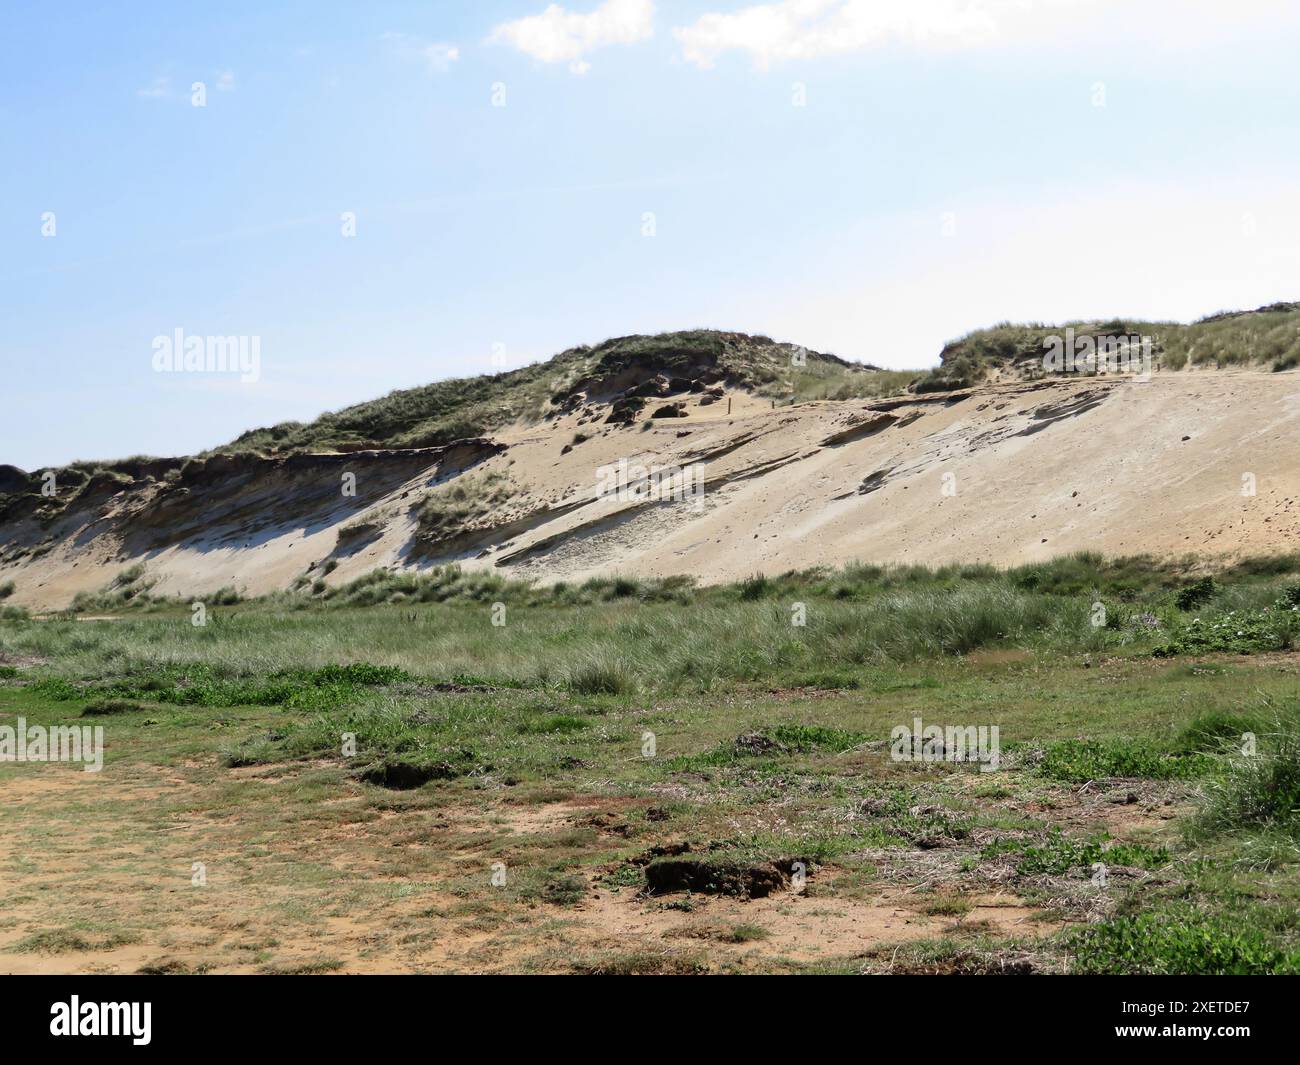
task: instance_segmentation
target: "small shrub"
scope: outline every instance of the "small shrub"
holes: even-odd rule
[[[607,598],[613,599],[618,598],[628,598],[637,596],[641,589],[640,583],[633,578],[621,577],[616,577],[610,584],[608,589]]]
[[[620,695],[634,692],[636,685],[631,673],[622,661],[592,659],[569,668],[564,686],[576,694],[590,695]]]
[[[720,941],[735,944],[741,944],[761,941],[770,938],[770,932],[761,926],[753,924],[738,924],[726,930],[718,937]]]
[[[1210,600],[1217,590],[1213,577],[1205,576],[1192,584],[1180,590],[1175,597],[1175,604],[1180,610],[1187,611],[1194,610]]]
[[[922,906],[921,912],[929,916],[960,917],[971,911],[973,904],[969,899],[955,895],[941,895]]]
[[[450,780],[464,775],[470,767],[466,763],[457,764],[425,755],[400,756],[395,755],[380,760],[360,770],[358,776],[362,781],[392,790],[409,790],[421,787],[429,782]]]
[[[83,710],[81,716],[85,717],[92,716],[109,716],[129,713],[147,709],[138,703],[125,700],[112,699],[98,700],[87,705]]]
[[[1227,653],[1242,654],[1285,649],[1291,645],[1300,626],[1300,607],[1231,611],[1216,616],[1195,618],[1168,643],[1155,648],[1152,653],[1157,657],[1171,657],[1181,654]]]
[[[548,880],[541,889],[541,898],[546,902],[557,905],[568,906],[574,905],[582,900],[586,893],[586,883],[577,876],[564,875],[553,877]]]
[[[364,662],[345,665],[331,664],[311,672],[308,677],[313,684],[347,683],[365,686],[382,686],[412,680],[411,675],[401,667],[387,666],[379,666]]]

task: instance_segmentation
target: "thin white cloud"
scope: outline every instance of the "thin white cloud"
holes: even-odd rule
[[[1131,41],[1138,36],[1186,42],[1189,32],[1203,39],[1257,16],[1275,16],[1286,8],[1279,0],[1240,0],[1229,6],[1215,0],[1145,0],[1141,5],[1125,0],[779,0],[726,13],[705,13],[694,24],[673,29],[684,60],[706,69],[724,52],[746,52],[760,70],[785,61],[811,59],[896,45],[932,50],[950,50],[1005,45],[1049,37],[1071,36],[1102,25]]]
[[[590,13],[582,14],[569,11],[557,4],[551,4],[542,13],[497,25],[489,39],[490,43],[505,44],[544,63],[568,63],[571,72],[582,75],[591,68],[586,56],[597,49],[614,44],[630,44],[653,36],[654,0],[606,0]]]
[[[456,45],[445,42],[428,42],[407,34],[391,32],[383,33],[381,39],[389,43],[395,52],[404,58],[420,60],[431,72],[442,73],[448,71],[459,58],[459,49]]]
[[[757,66],[764,67],[783,60],[812,58],[837,52],[853,51],[895,40],[955,44],[986,40],[998,30],[990,7],[1024,6],[999,0],[961,4],[948,0],[782,0],[776,3],[755,5],[732,13],[705,13],[694,25],[673,30],[686,60],[702,67],[710,67],[720,53],[737,50],[749,53]]]
[[[154,78],[149,86],[137,90],[137,96],[144,98],[150,98],[159,99],[168,97],[171,91],[170,78],[166,76],[159,76]]]
[[[459,60],[459,49],[454,45],[439,42],[427,45],[423,50],[423,57],[431,69],[440,72],[448,70],[453,62]]]
[[[227,70],[219,73],[216,85],[217,90],[225,92],[233,91],[235,87],[235,76],[233,72]]]

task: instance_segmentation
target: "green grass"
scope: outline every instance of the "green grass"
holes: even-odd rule
[[[949,895],[943,895],[921,906],[921,912],[929,916],[956,917],[962,917],[974,907],[969,900],[959,896]]]
[[[726,929],[718,938],[723,942],[738,944],[742,944],[760,942],[770,938],[771,932],[760,925],[752,924],[737,924]]]
[[[106,733],[105,771],[86,781],[68,767],[0,764],[20,839],[4,869],[17,907],[5,941],[68,956],[110,950],[122,928],[186,970],[311,966],[332,919],[346,916],[371,954],[395,965],[446,967],[445,945],[474,934],[477,947],[457,963],[501,971],[801,970],[789,927],[904,887],[932,918],[963,918],[994,890],[1064,915],[1071,927],[1026,945],[988,939],[981,921],[919,923],[952,944],[900,951],[908,971],[1021,972],[1027,956],[1044,971],[1287,971],[1300,947],[1300,849],[1294,658],[1283,655],[1167,661],[1150,653],[1195,620],[1288,601],[1296,560],[1252,560],[1215,572],[1212,598],[1185,612],[1175,598],[1198,578],[1194,566],[1080,556],[1031,567],[851,568],[756,577],[742,584],[705,588],[620,578],[556,590],[508,584],[508,625],[493,626],[491,604],[451,568],[427,579],[448,597],[363,606],[339,597],[300,610],[279,599],[235,603],[196,629],[184,608],[128,609],[113,623],[56,618],[0,622],[0,679],[0,718],[50,726],[100,718]],[[1005,756],[997,773],[890,759],[890,730],[917,717],[941,725],[999,725]],[[609,956],[571,934],[606,908],[607,891],[629,915],[641,907],[684,938],[637,939]],[[785,892],[794,861],[807,866],[806,898],[764,907],[754,923],[702,893]],[[186,943],[226,937],[210,954],[179,955],[165,932]],[[874,971],[896,963],[861,950],[840,968]],[[207,893],[188,886],[194,860],[209,863]],[[38,774],[51,786],[27,803],[20,783]],[[1101,629],[1089,622],[1095,598],[1115,604]],[[261,915],[246,931],[228,913],[232,903]],[[1121,871],[1101,889],[1089,877],[1097,862]],[[808,603],[807,627],[790,626],[789,601]],[[408,908],[382,906],[406,892],[422,896]],[[509,869],[505,887],[488,882],[495,862]],[[327,960],[353,957],[333,938]],[[158,908],[157,884],[177,885]],[[1120,789],[1084,782],[1129,779]]]
[[[326,958],[318,958],[292,962],[269,965],[262,968],[261,973],[268,975],[317,975],[325,973],[338,971],[346,967],[346,963],[340,959]]]
[[[1247,733],[1260,733],[1263,729],[1261,717],[1236,713],[1212,713],[1199,716],[1185,727],[1170,745],[1170,754],[1185,755],[1199,752],[1218,753],[1227,749],[1240,748]]]
[[[383,605],[414,609],[403,617],[416,634],[432,621],[424,607],[445,603],[507,604],[508,622],[490,637],[483,630],[484,614],[452,612],[444,643],[474,642],[474,656],[457,657],[457,672],[480,672],[475,660],[515,650],[534,658],[540,609],[556,610],[573,628],[545,665],[546,680],[583,693],[628,693],[662,685],[668,675],[681,688],[772,677],[791,686],[854,688],[864,667],[1001,648],[1052,649],[1065,653],[1151,652],[1167,656],[1215,652],[1250,653],[1287,648],[1300,634],[1300,610],[1285,597],[1300,564],[1294,556],[1241,562],[1217,575],[1215,604],[1192,616],[1174,605],[1195,562],[1163,563],[1144,558],[1110,559],[1085,553],[1005,571],[986,566],[890,567],[859,565],[754,577],[736,584],[701,589],[682,578],[655,580],[613,577],[541,587],[445,565],[420,574],[378,571],[336,588],[320,583],[314,595],[288,592],[242,603],[239,613],[214,608],[208,626],[177,636],[167,657],[190,662],[193,646],[227,643],[232,630],[275,624],[302,631],[314,623],[285,615]],[[168,613],[189,609],[181,602],[168,606],[144,593],[126,602],[113,590],[80,600],[76,609]],[[791,626],[789,610],[793,601],[808,604],[807,626]],[[635,613],[577,610],[605,603],[627,603]],[[1091,625],[1092,603],[1107,606],[1107,624],[1099,629]],[[496,682],[537,682],[513,670]],[[402,647],[407,641],[399,637],[378,646]],[[375,615],[366,614],[358,624],[371,629]],[[393,616],[383,617],[383,628],[393,630]],[[299,665],[299,658],[280,663],[286,669]],[[170,618],[159,628],[174,631]]]
[[[1198,753],[1176,754],[1157,744],[1123,738],[1107,738],[1094,740],[1065,740],[1050,744],[1046,749],[1040,768],[1043,775],[1058,780],[1074,783],[1085,783],[1089,780],[1111,778],[1185,779],[1205,774],[1214,763],[1206,756]]]
[[[1281,945],[1267,930],[1252,922],[1248,915],[1209,914],[1185,905],[1174,905],[1135,915],[1124,915],[1079,932],[1069,941],[1075,972],[1097,974],[1263,975],[1300,973],[1300,954]]]
[[[86,952],[111,950],[116,947],[138,942],[139,935],[129,932],[102,928],[90,922],[84,922],[72,927],[48,929],[33,933],[19,940],[13,949],[18,953],[58,954],[74,952]]]
[[[1300,843],[1300,714],[1293,704],[1267,728],[1258,728],[1255,750],[1233,755],[1226,773],[1209,784],[1207,801],[1190,828],[1192,838],[1210,838],[1230,835],[1277,834]],[[1224,730],[1231,735],[1230,727],[1237,722],[1224,722]],[[1240,735],[1230,737],[1240,744]],[[1248,723],[1253,719],[1239,719]]]
[[[987,858],[1004,852],[1022,855],[1015,869],[1022,876],[1045,874],[1061,875],[1078,868],[1089,868],[1097,863],[1118,866],[1151,869],[1166,865],[1170,860],[1169,851],[1135,843],[1111,842],[1104,836],[1081,839],[1067,836],[1058,830],[1053,830],[1042,845],[1021,841],[1002,841],[985,848],[984,854]]]
[[[1014,368],[1030,379],[1043,376],[1042,361],[1049,336],[1064,336],[1065,328],[1072,327],[1078,337],[1131,336],[1151,337],[1154,367],[1167,370],[1248,366],[1280,372],[1300,365],[1300,303],[1279,303],[1253,311],[1219,313],[1188,324],[1131,320],[1077,321],[1056,325],[1003,323],[974,331],[946,345],[941,354],[941,365],[917,382],[915,390],[922,392],[964,387],[982,381],[992,369]]]

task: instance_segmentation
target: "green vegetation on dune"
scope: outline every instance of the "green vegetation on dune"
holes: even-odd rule
[[[403,390],[324,415],[309,424],[292,422],[250,431],[214,452],[293,452],[441,446],[456,440],[485,435],[515,421],[541,421],[565,408],[578,393],[608,394],[648,380],[656,375],[692,377],[704,372],[721,381],[774,396],[787,396],[795,383],[811,397],[877,394],[873,387],[893,391],[907,382],[896,377],[881,378],[869,367],[757,336],[708,330],[694,330],[656,335],[613,338],[596,345],[571,348],[544,362],[503,373],[447,380]]]
[[[474,523],[504,502],[518,496],[518,489],[506,473],[470,473],[427,491],[415,510],[418,531],[417,540],[421,549],[429,553],[456,537],[473,531]]]
[[[1152,357],[1155,369],[1250,367],[1282,371],[1300,367],[1300,303],[1278,303],[1252,311],[1218,313],[1189,324],[1118,319],[1068,322],[1057,325],[1003,323],[974,331],[946,345],[941,354],[941,365],[917,382],[916,391],[939,391],[967,387],[983,380],[991,371],[1013,369],[1028,377],[1043,376],[1042,359],[1047,350],[1047,337],[1064,337],[1066,329],[1073,329],[1076,337],[1151,337]]]
[[[369,447],[424,447],[487,434],[517,420],[539,421],[559,413],[577,393],[611,394],[660,374],[670,377],[708,373],[732,386],[746,388],[779,401],[886,397],[910,390],[922,393],[960,389],[979,383],[993,370],[1014,368],[1021,374],[1041,377],[1047,338],[1073,328],[1077,336],[1150,336],[1155,368],[1250,366],[1282,371],[1300,366],[1300,304],[1281,303],[1253,311],[1216,314],[1189,324],[1119,320],[1064,323],[1060,325],[1003,323],[975,331],[944,346],[939,367],[929,371],[884,371],[760,336],[704,330],[615,338],[596,345],[571,348],[544,362],[500,374],[448,380],[397,392],[324,415],[310,424],[288,423],[251,431],[216,451],[228,453],[252,450],[275,452],[347,450]]]

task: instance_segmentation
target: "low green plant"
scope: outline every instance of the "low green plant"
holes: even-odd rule
[[[1120,916],[1077,932],[1067,942],[1077,972],[1090,974],[1221,975],[1295,974],[1300,971],[1300,956],[1280,943],[1275,937],[1243,915],[1210,914],[1183,903],[1133,915]]]
[[[1254,610],[1232,610],[1216,615],[1195,617],[1168,642],[1155,648],[1152,653],[1157,657],[1172,657],[1177,655],[1216,653],[1248,654],[1263,651],[1283,650],[1291,646],[1300,628],[1300,607],[1279,606]]]
[[[984,851],[986,857],[1008,852],[1022,854],[1015,870],[1021,875],[1061,875],[1079,867],[1088,868],[1097,863],[1127,867],[1156,868],[1166,864],[1171,859],[1167,850],[1134,843],[1112,842],[1104,835],[1083,839],[1064,835],[1059,828],[1054,828],[1042,845],[1022,841],[1000,841]]]
[[[1152,743],[1115,738],[1100,740],[1064,740],[1047,745],[1039,770],[1046,777],[1071,783],[1084,783],[1090,780],[1115,777],[1162,779],[1184,779],[1199,776],[1209,771],[1216,764],[1210,756],[1198,753],[1176,754]]]

